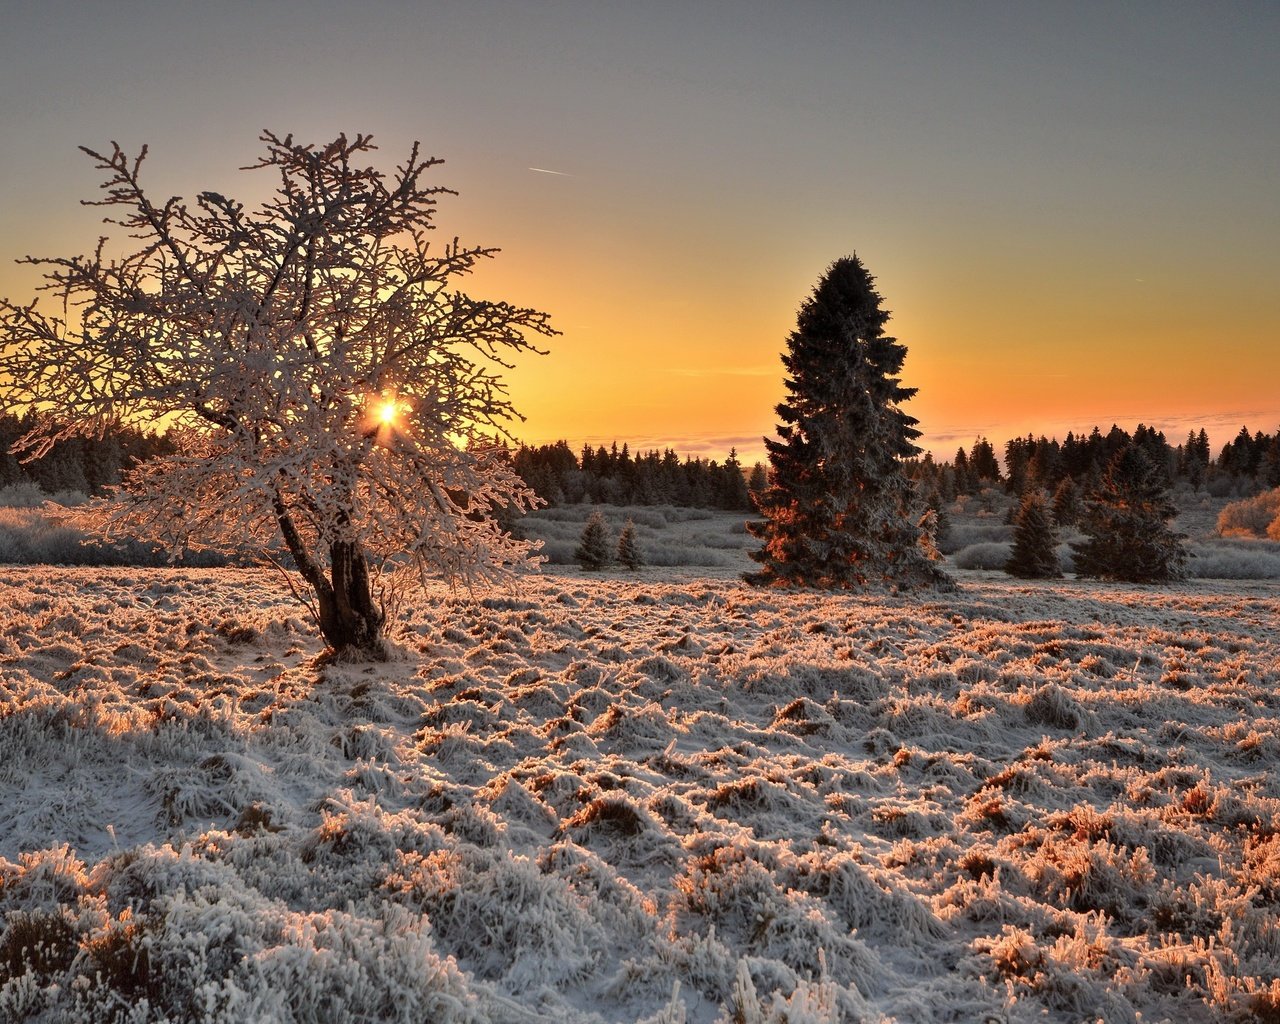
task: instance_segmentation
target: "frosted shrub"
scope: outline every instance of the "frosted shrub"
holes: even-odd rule
[[[1263,537],[1271,535],[1270,531],[1280,520],[1280,486],[1258,495],[1228,504],[1219,514],[1217,521],[1217,532],[1223,537]]]
[[[1011,556],[1012,542],[984,542],[970,545],[952,555],[952,562],[957,568],[996,571],[1003,571]],[[1011,528],[1001,527],[1006,531]]]
[[[1224,540],[1191,546],[1188,567],[1191,577],[1207,579],[1263,580],[1280,579],[1280,545],[1265,541]]]
[[[0,507],[9,508],[37,508],[44,504],[50,498],[35,483],[27,481],[11,484],[0,488]]]
[[[1012,542],[1013,537],[1013,528],[1012,524],[995,523],[987,521],[969,522],[957,522],[953,520],[950,526],[939,539],[939,548],[945,554],[953,554],[972,545],[982,543]]]

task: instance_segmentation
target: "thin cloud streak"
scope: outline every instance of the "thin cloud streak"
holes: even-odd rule
[[[665,372],[677,376],[696,378],[723,376],[752,377],[766,377],[779,375],[776,367],[730,367],[728,368],[667,368]]]

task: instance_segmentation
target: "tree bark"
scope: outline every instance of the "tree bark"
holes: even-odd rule
[[[323,637],[336,655],[361,660],[386,660],[386,650],[383,640],[385,613],[372,597],[367,564],[362,547],[355,541],[333,541],[330,546],[331,567],[329,577],[309,552],[295,525],[281,493],[277,491],[273,498],[278,525],[295,564],[316,595],[319,624]]]
[[[374,600],[371,592],[367,562],[360,544],[349,541],[336,541],[330,544],[331,586],[318,595],[321,630],[330,646],[340,655],[354,655],[362,659],[385,660],[386,654],[383,639],[385,612]]]

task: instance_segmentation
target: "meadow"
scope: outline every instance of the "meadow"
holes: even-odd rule
[[[242,568],[0,566],[0,887],[0,1021],[452,1021],[832,1024],[845,1021],[1280,1021],[1280,583],[1198,579],[1159,589],[1072,580],[1027,584],[993,572],[959,569],[960,593],[927,598],[758,591],[738,582],[748,544],[739,515],[610,509],[611,526],[635,520],[651,568],[590,574],[556,564],[507,588],[471,594],[436,587],[400,611],[397,660],[377,665],[335,664],[277,574]],[[583,510],[545,510],[528,528],[563,546],[575,541]]]

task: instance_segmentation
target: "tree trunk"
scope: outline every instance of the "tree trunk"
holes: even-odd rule
[[[331,586],[319,592],[320,628],[327,642],[338,655],[353,655],[362,659],[385,660],[386,654],[383,639],[385,612],[372,598],[367,564],[363,551],[358,542],[336,541],[330,544]]]
[[[337,655],[358,660],[385,660],[387,655],[383,634],[386,613],[372,598],[367,564],[362,547],[355,541],[335,541],[330,544],[331,573],[327,578],[322,567],[309,553],[287,507],[283,494],[277,489],[273,502],[282,537],[298,568],[316,595],[320,628],[326,642]]]

